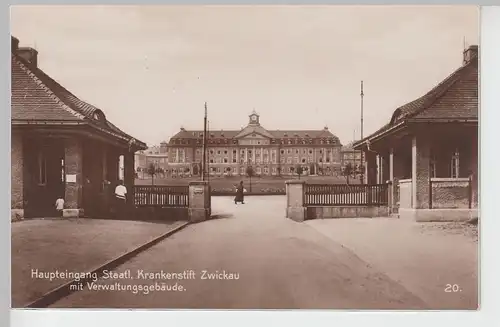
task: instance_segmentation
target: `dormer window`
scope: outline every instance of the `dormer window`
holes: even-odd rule
[[[99,109],[95,110],[92,114],[92,118],[95,120],[100,121],[105,121],[105,117],[103,112],[100,110]]]

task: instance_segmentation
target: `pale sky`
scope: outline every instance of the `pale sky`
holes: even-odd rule
[[[81,99],[102,109],[109,120],[129,134],[151,145],[167,140],[182,128],[202,130],[204,102],[208,102],[210,129],[238,130],[247,124],[249,115],[254,108],[261,116],[261,125],[268,129],[321,129],[326,125],[345,144],[360,136],[360,81],[364,80],[364,137],[387,123],[396,108],[422,95],[461,65],[464,45],[477,44],[479,35],[479,10],[472,6],[248,6],[13,6],[11,13],[11,33],[20,39],[20,46],[33,46],[39,51],[39,66]]]

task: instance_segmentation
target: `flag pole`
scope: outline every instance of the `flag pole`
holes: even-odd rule
[[[207,104],[205,101],[204,125],[203,134],[203,138],[202,167],[202,180],[205,181],[206,179],[206,168],[207,170],[206,164],[207,160],[206,156],[207,148],[206,150],[207,144]]]
[[[210,179],[210,168],[209,159],[207,155],[207,163],[206,161],[207,169],[207,179],[205,180],[209,181]],[[210,130],[209,126],[209,122],[207,119],[207,134],[211,131]],[[208,135],[207,136],[208,139]]]
[[[361,110],[360,117],[361,122],[360,131],[360,139],[362,140],[364,136],[363,133],[363,124],[364,126],[363,119],[364,113],[363,102],[364,94],[363,85],[363,81],[361,81],[361,85],[360,100],[361,100],[360,107],[360,112]],[[360,166],[362,166],[360,177],[361,183],[365,182],[364,181],[364,167],[363,152],[361,149],[360,160]]]

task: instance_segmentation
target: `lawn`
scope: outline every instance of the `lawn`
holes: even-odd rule
[[[11,260],[12,284],[12,308],[18,308],[23,307],[40,297],[49,291],[65,283],[68,279],[51,280],[31,278],[32,269],[37,269],[41,272],[69,271],[74,272],[85,272],[97,267],[159,236],[181,224],[180,222],[166,223],[87,219],[35,219],[16,222],[11,225],[11,236],[12,256]]]
[[[210,177],[210,182],[212,189],[218,191],[234,191],[234,186],[243,181],[245,186],[249,191],[258,192],[262,190],[285,190],[285,182],[289,180],[298,180],[298,177],[254,177],[252,178],[236,176],[229,177]],[[302,176],[300,179],[312,184],[346,184],[346,180],[344,177],[324,176]],[[156,185],[187,185],[192,181],[197,181],[201,179],[198,177],[187,177],[185,178],[154,178],[153,183]],[[151,185],[152,183],[151,178],[147,179],[135,179],[135,185]],[[355,180],[351,178],[350,181],[351,184],[359,183],[359,180]]]

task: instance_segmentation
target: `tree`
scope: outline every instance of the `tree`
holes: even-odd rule
[[[152,185],[154,185],[154,176],[156,173],[156,168],[154,164],[155,163],[150,163],[148,167],[147,172],[151,177],[152,181]]]
[[[354,171],[352,164],[349,161],[344,167],[342,173],[343,176],[347,178],[346,179],[347,184],[349,184],[349,180],[352,175],[353,175]]]
[[[356,172],[355,172],[358,176],[360,180],[361,184],[363,184],[363,178],[365,171],[365,167],[361,164],[359,165],[357,165],[356,170]]]
[[[304,173],[304,169],[301,165],[297,165],[295,169],[295,172],[298,176],[300,180],[302,174]]]
[[[249,178],[250,181],[249,188],[250,193],[252,190],[252,177],[255,176],[255,172],[252,166],[248,166],[246,169],[246,174]]]

